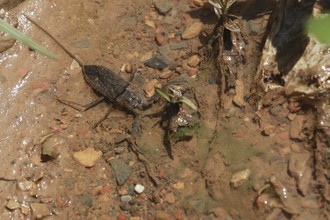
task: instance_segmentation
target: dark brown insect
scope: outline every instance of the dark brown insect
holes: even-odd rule
[[[91,87],[102,95],[106,99],[110,102],[117,104],[129,111],[134,112],[137,110],[143,110],[149,107],[153,102],[152,100],[147,100],[144,95],[142,91],[135,86],[120,77],[108,68],[100,65],[86,65],[76,56],[71,52],[64,46],[54,37],[47,31],[31,18],[25,14],[25,17],[43,31],[51,38],[72,58],[78,62],[81,67],[86,81]]]

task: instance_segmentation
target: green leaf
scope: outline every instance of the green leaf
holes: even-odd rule
[[[5,32],[7,33],[17,40],[20,41],[31,48],[50,58],[55,59],[56,59],[55,55],[50,52],[46,49],[35,42],[28,37],[23,34],[4,20],[2,19],[0,19],[0,29]]]
[[[155,88],[155,91],[166,100],[169,102],[173,102],[171,100],[171,98],[164,90],[159,88]]]
[[[179,98],[177,102],[181,102],[186,104],[194,110],[196,111],[197,109],[196,105],[189,99],[187,97],[183,96]]]
[[[315,36],[319,41],[328,45],[329,47],[330,45],[330,13],[319,18],[309,19],[309,21],[307,23],[307,28],[308,32]]]

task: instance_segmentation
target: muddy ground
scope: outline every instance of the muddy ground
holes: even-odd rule
[[[318,66],[325,74],[317,86],[313,87],[318,78],[301,71],[292,72],[296,63],[310,61],[304,50],[310,43],[303,41],[294,53],[299,55],[282,59],[284,52],[276,52],[294,43],[277,41],[281,33],[302,32],[301,28],[293,28],[289,25],[278,25],[282,14],[276,11],[287,10],[297,17],[303,10],[305,18],[325,6],[311,1],[277,4],[273,1],[237,1],[232,10],[243,18],[235,20],[240,32],[220,32],[230,38],[218,36],[213,30],[218,20],[211,4],[196,0],[190,1],[130,0],[116,1],[60,0],[54,1],[26,0],[14,7],[2,2],[6,19],[20,30],[55,54],[57,59],[53,60],[29,49],[21,43],[12,41],[2,36],[0,60],[1,69],[0,80],[1,120],[0,147],[1,162],[0,183],[0,219],[225,219],[329,219],[329,136],[328,89],[329,59],[318,59]],[[80,66],[47,35],[22,15],[27,14],[51,33],[87,65],[96,64],[106,66],[126,80],[135,84],[146,97],[155,94],[154,86],[164,86],[176,79],[184,80],[184,93],[199,109],[192,113],[199,118],[198,124],[188,124],[193,137],[178,141],[175,130],[178,121],[166,121],[165,110],[180,106],[189,112],[190,107],[182,103],[170,104],[161,98],[147,110],[136,114],[117,103],[104,102],[86,111],[79,111],[57,100],[68,100],[82,104],[89,103],[101,96],[86,83]],[[145,62],[157,54],[166,65],[160,69],[148,67]],[[110,105],[112,107],[109,116],[94,128],[95,124],[105,115]],[[323,58],[328,57],[329,51],[322,48]]]

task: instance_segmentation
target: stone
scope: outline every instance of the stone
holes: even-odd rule
[[[159,46],[163,45],[166,40],[166,34],[161,28],[157,28],[155,33],[155,37],[156,41]]]
[[[119,220],[127,220],[128,219],[124,214],[120,213],[118,214],[116,219]]]
[[[197,55],[192,55],[192,56],[188,58],[187,64],[191,67],[196,67],[200,62],[200,57]]]
[[[134,191],[139,194],[140,194],[144,191],[145,187],[141,184],[136,184],[134,188]]]
[[[235,85],[236,83],[235,90],[235,95],[233,99],[233,102],[240,107],[244,107],[245,106],[244,95],[244,83],[240,80],[236,80]]]
[[[30,207],[32,211],[32,214],[35,219],[41,219],[45,217],[50,215],[50,211],[47,205],[42,203],[32,203],[31,202]]]
[[[263,127],[262,134],[263,134],[267,136],[269,136],[273,134],[276,128],[275,126],[271,125],[266,125]]]
[[[146,94],[147,97],[152,97],[155,93],[155,87],[160,87],[158,80],[154,79],[151,80],[146,82],[145,81],[144,87],[143,89]]]
[[[191,39],[197,37],[200,33],[202,29],[202,23],[200,22],[196,22],[194,23],[190,26],[183,32],[182,37],[184,39]]]
[[[173,7],[173,3],[171,1],[165,0],[155,0],[154,3],[155,8],[156,8],[159,13],[159,14],[164,15],[166,15]]]
[[[123,185],[130,175],[132,171],[132,168],[123,161],[119,159],[114,159],[110,161],[111,166],[115,174],[118,185]]]
[[[184,182],[178,182],[173,184],[173,188],[177,189],[178,190],[186,188],[185,187],[185,186]]]
[[[125,64],[125,68],[124,68],[127,74],[128,73],[132,73],[133,72],[133,68],[131,64],[130,63],[126,63],[128,64]]]
[[[162,79],[166,79],[171,77],[172,75],[173,77],[173,72],[168,68],[167,68],[163,70],[162,71],[159,75],[160,78]]]
[[[167,193],[165,196],[165,201],[169,203],[170,204],[174,204],[175,202],[175,197],[173,192],[169,192],[171,193]]]
[[[129,211],[131,209],[131,205],[127,202],[121,202],[120,205],[121,210],[125,211]]]
[[[121,197],[121,201],[124,202],[129,202],[133,200],[131,199],[133,199],[131,195],[124,195],[122,196]]]
[[[155,210],[155,219],[160,220],[165,220],[174,219],[171,215],[166,212],[161,210],[157,210],[156,212]]]
[[[32,181],[21,181],[23,182],[18,182],[18,187],[20,190],[29,192],[29,195],[32,196],[36,196],[37,194],[37,185]]]
[[[244,169],[246,170],[242,170],[238,172],[233,175],[230,182],[233,187],[233,188],[237,188],[244,184],[250,176],[251,174],[251,170],[249,169]]]
[[[170,49],[173,50],[180,50],[185,49],[188,45],[184,42],[179,42],[177,43],[171,43],[170,45]]]
[[[145,23],[146,25],[152,28],[155,28],[156,26],[154,21],[147,19],[146,18]]]
[[[142,55],[140,60],[141,62],[145,62],[153,57],[153,52],[151,51],[149,52],[148,52],[143,55]]]
[[[198,72],[199,71],[195,68],[189,68],[188,71],[188,75],[191,77],[196,77],[196,76]]]
[[[45,157],[41,160],[53,159],[57,158],[62,150],[65,146],[63,146],[67,143],[65,139],[65,138],[62,137],[58,135],[53,135],[49,137],[42,143],[42,157]]]
[[[15,200],[11,199],[7,201],[6,208],[8,208],[10,210],[14,210],[20,208],[20,204]]]
[[[14,38],[7,36],[0,36],[0,52],[3,52],[8,49],[12,47],[16,41],[15,40]]]
[[[89,147],[82,151],[76,152],[73,155],[74,160],[76,161],[83,166],[88,168],[93,167],[98,159],[102,156],[102,152],[100,151],[98,151],[91,147]]]
[[[144,64],[149,67],[155,69],[162,70],[168,67],[169,66],[166,61],[165,58],[156,55],[151,58],[145,61]]]
[[[82,69],[79,63],[75,60],[73,60],[70,66],[71,74],[77,74],[81,72],[82,70]]]
[[[292,154],[289,161],[288,168],[290,175],[296,179],[297,180],[299,180],[303,175],[308,166],[309,166],[310,154],[309,152],[304,152],[300,153],[296,153]]]
[[[207,1],[199,0],[193,0],[193,4],[198,7],[202,7]]]

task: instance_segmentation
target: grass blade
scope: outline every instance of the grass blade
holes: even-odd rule
[[[169,95],[163,90],[159,88],[155,88],[156,92],[166,100],[169,102],[171,102],[171,99]]]
[[[20,32],[15,28],[8,23],[2,19],[0,19],[0,29],[5,32],[12,36],[12,37],[33,49],[50,58],[55,59],[56,59],[56,56],[43,47],[38,44]]]
[[[194,110],[196,111],[197,109],[196,105],[189,99],[187,97],[183,96],[179,98],[177,102],[181,102],[186,104]]]

